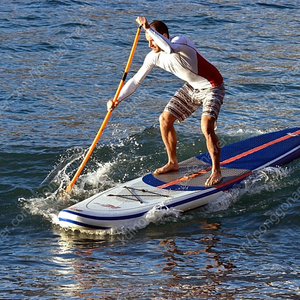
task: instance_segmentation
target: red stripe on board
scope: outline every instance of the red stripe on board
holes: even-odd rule
[[[234,161],[242,157],[244,157],[248,155],[263,149],[268,147],[277,143],[293,137],[293,135],[297,135],[300,134],[300,130],[297,131],[292,133],[288,133],[288,134],[282,137],[264,144],[260,146],[258,146],[250,150],[244,152],[240,154],[228,159],[223,161],[220,163],[221,165],[229,163]]]
[[[251,154],[275,144],[288,139],[296,135],[300,135],[300,130],[294,132],[286,134],[286,135],[280,138],[278,138],[274,140],[254,148],[232,157],[221,162],[220,165],[228,164],[229,163]],[[212,169],[209,167],[204,169],[203,169],[195,173],[190,174],[190,175],[179,178],[171,182],[166,183],[156,187],[160,189],[161,189],[174,185],[183,181],[186,181],[190,179],[198,176],[207,172]],[[224,182],[224,184],[214,186],[217,188],[221,187],[226,184]],[[227,182],[226,182],[227,185],[229,183]],[[232,180],[236,180],[236,177],[235,179]]]
[[[204,174],[210,170],[211,170],[211,167],[210,167],[203,169],[198,171],[198,172],[190,174],[191,175],[184,176],[175,180],[171,182],[169,182],[159,186],[156,187],[160,189],[174,185],[180,182],[185,181],[198,176],[202,174]]]
[[[215,188],[221,188],[227,185],[242,179],[248,176],[253,172],[251,171],[249,171],[245,173],[230,180],[223,183],[218,184],[213,186]]]

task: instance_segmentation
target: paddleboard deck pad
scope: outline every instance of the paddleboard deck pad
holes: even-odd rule
[[[249,176],[253,171],[267,167],[286,164],[300,157],[300,127],[297,127],[260,135],[222,147],[220,160],[223,180],[212,187],[205,187],[205,181],[209,177],[211,169],[211,159],[207,152],[179,163],[179,171],[158,175],[148,174],[95,195],[85,200],[63,210],[59,214],[59,224],[63,227],[67,227],[75,229],[102,229],[119,228],[123,226],[133,226],[148,216],[154,210],[173,208],[180,211],[187,211],[204,205],[220,197],[222,193]]]

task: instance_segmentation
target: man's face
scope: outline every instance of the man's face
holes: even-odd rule
[[[146,39],[148,42],[148,46],[156,53],[160,52],[161,50],[161,49],[153,40],[150,35],[146,32],[145,37],[146,35]]]

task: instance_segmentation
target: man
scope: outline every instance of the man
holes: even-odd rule
[[[157,66],[175,75],[186,82],[174,95],[166,106],[159,119],[162,139],[165,145],[168,157],[168,163],[162,167],[155,170],[154,175],[161,174],[172,171],[178,171],[179,167],[176,153],[177,137],[173,122],[177,121],[181,122],[202,105],[201,129],[206,139],[207,146],[212,162],[211,174],[204,184],[208,187],[219,183],[222,179],[220,164],[220,149],[218,137],[215,133],[215,126],[225,93],[222,76],[217,69],[200,55],[195,46],[189,39],[181,36],[177,36],[170,39],[168,28],[162,21],[153,21],[150,25],[145,17],[138,17],[136,20],[138,24],[144,28],[146,38],[152,51],[146,56],[143,65],[139,70],[124,86],[116,102],[109,100],[107,104],[108,110],[112,110],[123,100],[128,97],[135,91],[142,81],[153,68]]]

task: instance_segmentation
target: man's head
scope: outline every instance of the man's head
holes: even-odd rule
[[[151,27],[156,30],[156,31],[169,39],[169,33],[168,28],[164,22],[156,20],[150,23],[150,27]],[[146,38],[149,43],[149,47],[156,53],[160,52],[161,50],[161,49],[153,40],[150,36],[150,35],[146,33]]]

